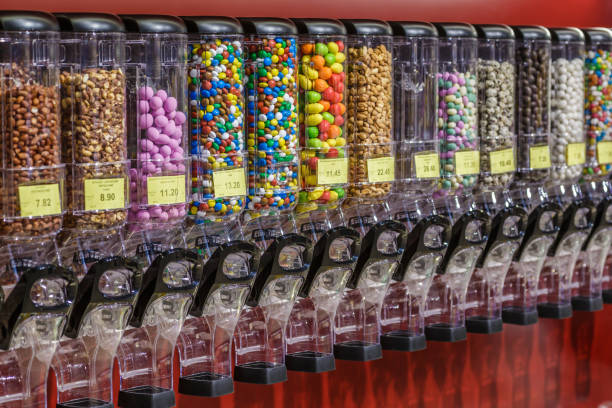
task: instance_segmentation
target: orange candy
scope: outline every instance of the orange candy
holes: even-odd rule
[[[303,55],[308,55],[313,53],[314,48],[314,44],[310,43],[308,43],[302,45],[301,50]]]
[[[323,105],[323,111],[327,112],[330,108],[330,102],[325,100],[320,100],[318,103],[322,105]]]
[[[316,79],[314,83],[314,87],[315,91],[320,92],[322,92],[329,87],[329,85],[325,80],[321,79]]]
[[[325,60],[322,56],[318,55],[316,55],[311,57],[311,62],[316,70],[321,70],[325,65]]]
[[[331,125],[328,131],[328,134],[330,138],[334,139],[340,136],[341,134],[341,129],[339,126],[335,125]]]
[[[330,68],[328,67],[322,67],[319,71],[319,78],[325,80],[331,78],[332,72]]]

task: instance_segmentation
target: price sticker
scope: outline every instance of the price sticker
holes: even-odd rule
[[[185,175],[180,175],[176,176],[164,176],[148,177],[147,182],[147,196],[149,205],[165,205],[181,203],[185,203]]]
[[[53,184],[27,185],[18,187],[19,200],[20,206],[20,217],[32,217],[56,215],[61,214],[60,186],[57,182]]]
[[[515,163],[514,148],[506,149],[495,151],[490,152],[490,162],[491,174],[502,174],[512,172],[516,169]]]
[[[319,185],[340,184],[346,184],[348,181],[348,162],[346,158],[337,158],[333,159],[322,159],[317,162],[317,182]]]
[[[455,153],[455,175],[472,175],[480,173],[480,158],[479,151],[465,150],[467,151],[460,151]]]
[[[372,183],[385,182],[389,182],[394,181],[395,177],[395,162],[394,157],[383,157],[379,158],[375,158],[369,159],[367,161],[368,181]]]
[[[571,143],[567,145],[566,152],[566,164],[569,166],[584,164],[586,160],[586,147],[585,143]]]
[[[121,209],[125,207],[125,178],[119,178],[89,179],[84,180],[85,211],[91,211]]]
[[[440,176],[439,157],[437,153],[431,153],[427,154],[414,154],[414,162],[416,174],[416,179],[421,179],[436,178]]]
[[[597,145],[597,159],[599,164],[612,164],[612,142],[599,142]]]
[[[551,167],[550,152],[548,144],[543,146],[534,146],[530,148],[530,169],[546,169]]]
[[[214,194],[217,198],[233,196],[242,196],[246,195],[246,191],[245,172],[243,168],[238,168],[230,170],[219,170],[213,172],[213,182]]]

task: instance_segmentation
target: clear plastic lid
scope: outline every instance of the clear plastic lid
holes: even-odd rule
[[[336,20],[316,19],[293,19],[299,30],[298,48],[299,62],[299,112],[301,157],[299,205],[307,209],[338,205],[344,200],[348,182],[348,154],[346,144],[346,102],[345,98],[347,61],[345,52],[346,30],[342,23]]]
[[[189,105],[189,152],[192,158],[191,167],[190,203],[189,214],[199,220],[220,220],[235,219],[246,205],[246,165],[244,131],[244,40],[242,27],[236,19],[225,17],[183,17],[189,31],[187,73]]]
[[[59,68],[59,25],[52,15],[40,12],[2,11],[0,17],[0,100],[4,106],[0,115],[2,178],[0,185],[5,196],[2,205],[2,219],[0,223],[0,236],[13,238],[50,235],[58,232],[62,224],[63,203],[64,167],[61,163]]]
[[[186,214],[186,196],[188,153],[186,149],[187,115],[187,73],[186,66],[187,44],[186,28],[182,21],[176,17],[148,15],[122,15],[122,19],[128,32],[126,43],[126,62],[128,98],[127,112],[128,134],[128,149],[131,207],[127,218],[131,224],[164,223],[179,223]]]
[[[434,194],[434,198],[454,193],[461,194],[469,192],[477,182],[480,164],[479,153],[477,73],[478,46],[477,33],[473,26],[463,23],[435,23],[440,36],[439,45],[438,92],[438,137],[440,144],[440,159],[441,177],[438,190]]]
[[[585,93],[584,112],[586,128],[587,157],[586,176],[590,178],[598,178],[609,173],[612,168],[612,143],[612,100],[608,97],[612,92],[612,31],[606,28],[590,28],[582,30],[586,41],[585,68]]]
[[[479,190],[490,190],[503,189],[512,183],[516,167],[515,91],[516,76],[515,71],[515,40],[513,31],[510,27],[503,25],[476,25],[476,29],[479,35],[478,56],[478,95],[481,102],[478,106],[478,112],[480,143],[480,167],[481,175],[478,185]]]
[[[245,64],[247,103],[248,192],[247,208],[254,215],[267,215],[289,211],[297,205],[299,164],[298,139],[298,91],[297,29],[291,21],[277,18],[251,18],[241,20],[245,34]]]
[[[551,91],[551,161],[552,165],[551,176],[551,181],[568,182],[577,182],[582,176],[586,158],[586,150],[584,126],[584,107],[585,87],[584,64],[585,52],[584,35],[579,29],[569,27],[565,28],[551,28],[552,44],[551,54],[552,58]]]
[[[439,143],[437,137],[437,117],[436,104],[438,89],[437,73],[438,67],[438,36],[436,28],[429,23],[389,21],[393,31],[393,61],[394,139],[396,143],[396,191],[401,193],[412,192],[419,194],[432,190],[437,184],[440,176],[439,161]]]
[[[393,39],[391,27],[386,22],[375,20],[342,20],[348,31],[347,48],[347,127],[346,132],[349,160],[349,181],[348,198],[383,199],[390,193],[395,179],[395,145],[393,141]]]
[[[550,101],[551,55],[551,40],[550,33],[546,28],[539,26],[515,26],[513,29],[517,38],[516,51],[517,85],[517,171],[516,179],[519,184],[547,182],[551,174]]]
[[[62,29],[60,42],[61,66],[60,79],[61,103],[62,160],[67,165],[66,197],[67,213],[64,217],[64,228],[77,228],[81,230],[97,230],[121,225],[126,221],[128,202],[126,123],[125,40],[125,29],[120,19],[114,15],[98,14],[67,13],[56,15]]]

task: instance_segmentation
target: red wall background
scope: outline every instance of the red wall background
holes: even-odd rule
[[[415,353],[386,352],[383,360],[367,363],[337,362],[337,371],[320,375],[289,373],[289,382],[272,386],[236,385],[236,393],[215,400],[178,396],[178,408],[282,408],[314,407],[318,408],[389,407],[596,407],[607,400],[612,408],[612,305],[604,311],[596,313],[575,313],[574,318],[564,321],[541,320],[537,325],[529,327],[504,326],[504,333],[493,335],[469,335],[468,341],[455,344],[430,343],[427,350]],[[612,0],[312,0],[308,1],[266,0],[262,1],[236,0],[180,0],[176,1],[142,0],[107,0],[100,2],[86,2],[82,0],[1,0],[0,9],[35,9],[49,11],[91,11],[121,13],[154,13],[182,15],[276,16],[294,17],[371,18],[403,20],[487,22],[491,23],[590,26],[612,26]]]

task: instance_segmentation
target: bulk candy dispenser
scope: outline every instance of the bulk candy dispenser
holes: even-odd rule
[[[502,321],[507,324],[528,325],[536,323],[538,319],[537,304],[537,292],[540,273],[548,252],[555,240],[560,227],[561,221],[563,215],[561,206],[549,198],[546,190],[540,186],[527,186],[510,191],[512,198],[515,203],[527,209],[528,215],[524,236],[518,250],[515,252],[503,285],[502,308]]]
[[[481,174],[477,190],[488,191],[504,189],[512,183],[516,167],[515,91],[516,74],[515,69],[515,37],[511,28],[504,25],[475,25],[478,36],[478,95],[480,103],[478,105],[478,117],[480,140],[480,168]]]
[[[188,76],[189,114],[188,126],[189,136],[189,152],[192,158],[191,167],[191,187],[189,191],[191,198],[189,213],[199,221],[217,221],[237,218],[246,203],[246,171],[244,129],[245,124],[244,77],[244,40],[242,27],[236,19],[225,17],[182,17],[189,31],[187,72]]]
[[[584,66],[585,49],[583,33],[578,29],[570,27],[564,28],[551,28],[552,45],[551,54],[552,58],[551,73],[551,147],[551,180],[557,182],[578,182],[582,175],[586,158],[586,150],[584,126],[584,107],[585,89]]]
[[[593,226],[581,249],[576,262],[571,284],[571,303],[573,310],[584,311],[597,311],[603,308],[602,286],[604,267],[609,253],[612,240],[612,192],[610,184],[607,180],[585,182],[583,189],[594,207]]]
[[[478,194],[475,198],[476,206],[488,214],[491,220],[491,231],[484,250],[478,259],[467,290],[465,310],[466,320],[466,328],[468,332],[488,334],[500,332],[502,328],[502,298],[504,281],[514,255],[518,249],[524,236],[527,223],[527,213],[525,208],[514,203],[507,192],[497,191],[487,191]]]
[[[582,247],[590,234],[595,217],[596,210],[592,201],[588,199],[578,184],[561,184],[550,188],[548,192],[550,199],[558,204],[563,209],[560,227],[555,240],[549,249],[540,274],[538,289],[538,303],[537,307],[539,317],[560,319],[572,317],[571,294],[571,285],[574,268]]]
[[[450,220],[452,227],[447,249],[434,277],[427,296],[425,316],[425,333],[427,340],[450,342],[465,340],[467,338],[465,320],[466,297],[468,286],[478,259],[484,251],[490,231],[490,218],[486,212],[476,208],[474,197],[454,195],[439,198],[434,201],[435,213],[443,216]]]
[[[436,186],[440,175],[439,162],[439,146],[437,138],[437,116],[436,105],[438,86],[436,75],[438,68],[438,34],[434,26],[428,23],[389,21],[393,31],[393,86],[394,116],[393,131],[397,150],[395,191],[425,195]]]
[[[300,190],[299,197],[300,211],[336,206],[344,200],[348,181],[348,162],[346,124],[347,117],[345,92],[347,80],[346,29],[342,23],[336,20],[322,19],[293,19],[299,33],[298,43],[299,65],[299,113],[301,156]]]
[[[517,105],[517,173],[516,178],[518,184],[539,183],[549,180],[551,163],[550,112],[551,43],[550,33],[546,28],[539,26],[517,26],[512,28],[516,37]]]
[[[134,260],[116,256],[109,256],[95,262],[88,268],[79,285],[73,308],[67,323],[65,335],[61,341],[53,357],[51,366],[55,375],[57,390],[57,408],[69,408],[84,406],[98,408],[107,408],[112,405],[112,386],[113,368],[115,353],[133,310],[140,285],[142,276],[138,263]]]
[[[330,217],[331,211],[312,211],[305,214],[311,216],[302,218],[298,229],[302,235],[311,236],[314,243],[312,264],[292,309],[287,326],[287,347],[285,361],[288,370],[311,372],[323,372],[335,369],[334,350],[334,324],[336,311],[341,300],[347,283],[356,266],[360,252],[361,238],[358,232],[339,223],[340,218]]]
[[[347,42],[347,117],[346,138],[349,158],[348,197],[353,199],[380,200],[385,198],[391,191],[392,184],[395,179],[395,164],[394,160],[395,150],[392,131],[393,121],[393,102],[392,95],[393,87],[392,64],[393,53],[392,46],[393,39],[391,27],[386,22],[375,20],[343,20],[348,35]]]
[[[196,224],[187,235],[188,246],[196,248],[205,262],[202,279],[189,313],[178,338],[177,345],[180,362],[178,390],[181,394],[212,397],[233,393],[232,364],[232,343],[234,331],[259,267],[260,252],[256,246],[241,239],[241,233],[224,230],[223,223]],[[212,225],[215,229],[201,227]]]
[[[449,243],[451,228],[450,221],[443,216],[433,214],[433,203],[429,198],[415,201],[407,201],[405,196],[393,194],[389,201],[394,219],[403,223],[409,231],[405,250],[399,266],[393,275],[393,280],[384,298],[381,315],[381,345],[384,350],[411,351],[426,349],[425,328],[425,303],[429,289]]]
[[[245,34],[245,61],[247,118],[248,186],[247,207],[252,217],[263,215],[271,215],[292,210],[297,203],[299,166],[298,137],[298,90],[297,29],[291,21],[277,18],[250,18],[240,20]]]
[[[272,384],[287,380],[287,370],[285,364],[286,340],[286,326],[296,298],[308,274],[313,254],[312,244],[309,238],[298,234],[293,217],[283,214],[278,216],[259,217],[251,220],[243,228],[245,238],[259,248],[261,255],[258,271],[251,291],[247,297],[246,304],[240,315],[234,336],[235,348],[235,364],[234,379],[238,381],[259,384]]]
[[[582,30],[586,41],[585,70],[585,89],[584,118],[586,126],[587,158],[586,176],[598,178],[608,173],[612,167],[612,113],[612,62],[612,30],[605,28],[588,28]]]
[[[461,23],[435,23],[439,36],[438,99],[437,124],[438,138],[440,145],[440,158],[441,176],[437,191],[433,194],[436,198],[450,194],[466,194],[476,185],[480,170],[478,122],[478,94],[477,90],[478,48],[477,32],[472,25]]]
[[[92,231],[122,226],[126,222],[128,205],[127,182],[128,168],[126,134],[126,82],[125,59],[125,29],[120,19],[114,15],[66,13],[56,15],[62,31],[60,45],[62,53],[60,78],[61,106],[62,161],[67,165],[66,198],[66,213],[64,217],[64,226],[76,234],[80,231]]]
[[[2,261],[0,320],[1,333],[0,340],[0,374],[2,378],[0,385],[0,399],[3,407],[10,408],[26,407],[31,408],[45,408],[47,404],[47,377],[51,360],[61,338],[76,296],[78,282],[75,275],[67,269],[47,263],[41,263],[37,265],[27,265],[26,259],[35,262],[34,258],[42,252],[36,251],[29,253],[23,250],[24,246],[12,248],[12,244],[1,247]]]
[[[50,14],[38,12],[2,11],[0,15],[0,78],[0,100],[4,106],[0,115],[2,142],[2,178],[1,185],[4,197],[2,201],[2,219],[0,223],[0,235],[9,238],[21,238],[52,235],[58,232],[62,225],[64,175],[65,166],[61,164],[60,133],[59,48],[59,26],[55,18]]]
[[[345,224],[358,232],[362,239],[360,253],[355,268],[348,281],[336,313],[334,354],[336,359],[359,361],[367,361],[382,358],[382,350],[379,338],[380,332],[380,320],[382,304],[393,275],[398,268],[406,246],[407,236],[406,228],[401,222],[389,219],[391,215],[385,205],[368,203],[362,203],[345,208]]]
[[[161,225],[180,223],[185,214],[187,173],[186,174],[187,154],[185,147],[185,136],[187,131],[186,114],[186,28],[182,21],[175,17],[148,15],[124,15],[122,19],[128,33],[126,43],[126,77],[128,92],[127,117],[128,129],[128,157],[130,161],[130,197],[131,207],[128,215],[129,231],[156,228]]]

